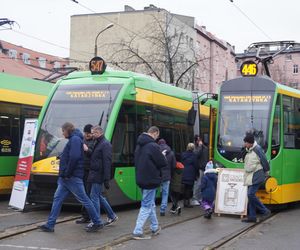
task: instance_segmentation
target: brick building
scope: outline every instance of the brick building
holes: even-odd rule
[[[68,67],[69,63],[68,59],[50,55],[32,50],[1,40],[0,41],[0,72],[2,72],[13,75],[42,80],[49,80],[53,79],[56,80],[59,75],[65,71]]]
[[[287,49],[273,58],[273,63],[269,65],[270,74],[273,80],[280,83],[300,90],[300,45],[296,45]],[[259,56],[263,58],[268,56],[273,55],[283,48],[283,46],[286,46],[286,42],[274,41],[276,42],[262,42],[260,51]],[[236,55],[237,65],[237,74],[239,74],[240,67],[243,62],[247,60],[256,60],[257,48],[249,47],[249,49],[245,50],[244,53],[239,53]],[[260,63],[258,69],[258,74],[265,74]]]

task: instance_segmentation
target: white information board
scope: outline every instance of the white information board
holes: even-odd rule
[[[231,214],[242,215],[247,215],[247,186],[244,186],[244,169],[220,169],[218,176],[217,192],[216,196],[215,207],[215,213]]]

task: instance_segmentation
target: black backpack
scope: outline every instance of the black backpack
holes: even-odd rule
[[[270,170],[270,166],[268,161],[262,149],[259,145],[258,145],[254,147],[253,150],[258,156],[259,158],[264,171],[265,172],[271,171]]]

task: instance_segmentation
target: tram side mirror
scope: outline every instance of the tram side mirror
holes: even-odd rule
[[[195,107],[192,107],[188,112],[187,123],[188,125],[192,125],[192,127],[195,123],[197,111],[193,108]]]

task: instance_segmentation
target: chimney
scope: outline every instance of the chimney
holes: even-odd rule
[[[126,12],[134,11],[136,10],[132,7],[128,5],[125,5],[124,8],[125,13]]]

